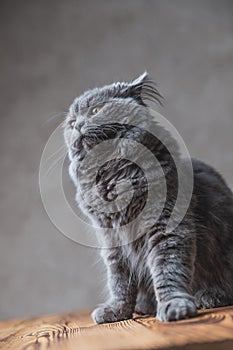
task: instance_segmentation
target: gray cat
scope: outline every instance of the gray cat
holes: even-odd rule
[[[77,189],[77,203],[83,211],[94,222],[104,229],[97,234],[103,246],[101,253],[106,266],[108,279],[109,299],[92,313],[95,323],[113,322],[131,318],[134,312],[141,314],[154,314],[161,321],[172,321],[196,316],[197,308],[210,308],[228,305],[233,305],[233,196],[222,177],[211,167],[199,161],[192,159],[193,173],[193,188],[191,200],[187,211],[180,223],[172,230],[166,229],[176,202],[178,191],[178,176],[174,157],[179,160],[179,148],[171,135],[152,118],[148,112],[146,100],[160,101],[161,97],[155,86],[145,73],[131,82],[116,83],[88,91],[76,99],[71,106],[64,125],[64,133],[70,160],[69,173]],[[133,194],[124,187],[121,193],[126,194],[128,202],[127,206],[121,206],[115,202],[120,192],[116,190],[119,183],[123,186],[129,180],[133,188]],[[104,154],[100,151],[82,165],[89,153],[98,145],[103,144],[109,140],[114,147],[105,147]],[[144,151],[132,146],[132,142],[136,142],[151,152],[157,160],[156,164],[146,158]],[[161,169],[166,182],[166,197],[163,203],[164,194],[162,185]],[[153,196],[150,205],[146,206],[149,195],[149,187],[152,183]],[[111,206],[111,210],[103,210],[101,199]],[[94,186],[98,190],[100,203],[94,196]],[[146,173],[138,164],[144,159]],[[95,176],[95,184],[88,175],[94,172]],[[89,201],[82,196],[89,192]],[[80,180],[77,173],[81,174]]]

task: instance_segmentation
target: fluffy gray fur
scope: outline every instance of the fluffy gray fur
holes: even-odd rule
[[[172,137],[149,116],[146,107],[146,99],[160,100],[160,95],[153,83],[145,73],[130,83],[117,83],[87,91],[75,100],[71,106],[65,122],[64,134],[69,153],[70,165],[69,172],[77,190],[77,203],[91,220],[104,228],[103,232],[97,232],[106,247],[101,250],[101,255],[106,265],[108,281],[109,299],[102,305],[95,309],[92,315],[96,323],[112,322],[131,318],[134,311],[140,314],[155,314],[160,321],[171,321],[195,316],[197,308],[210,308],[233,304],[233,195],[223,179],[212,167],[193,159],[194,183],[192,199],[186,215],[173,232],[165,230],[177,197],[177,171],[170,151],[168,151],[167,144],[171,142],[172,154],[178,155],[178,149]],[[116,185],[129,179],[134,189],[134,196],[127,208],[114,212],[104,212],[101,207],[94,208],[82,198],[80,186],[89,188],[88,174],[99,162],[98,157],[89,164],[88,168],[81,165],[89,151],[97,144],[107,140],[114,140],[124,139],[126,143],[124,147],[118,147],[117,152],[113,152],[111,159],[100,165],[96,178],[96,185],[100,195],[105,201],[110,202],[117,198]],[[155,215],[162,204],[160,196],[161,174],[148,161],[146,176],[137,164],[123,158],[128,148],[136,160],[144,157],[143,153],[136,153],[130,146],[130,140],[135,140],[149,149],[159,162],[165,174],[167,189],[166,200],[159,218]],[[137,224],[138,239],[127,241],[127,237],[133,237],[132,229],[127,231],[127,224],[135,219],[144,209],[148,194],[148,181],[152,183],[155,191],[154,204],[143,213],[143,225]],[[166,146],[149,132],[145,130],[145,126],[150,130],[154,130],[166,140]],[[78,171],[82,172],[84,183],[80,184],[77,175]],[[140,114],[140,126],[135,126],[134,121]]]

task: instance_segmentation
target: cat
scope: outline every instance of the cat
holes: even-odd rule
[[[191,200],[187,211],[182,220],[174,230],[166,230],[167,225],[176,201],[178,190],[178,176],[173,156],[179,157],[178,147],[168,132],[151,119],[147,111],[147,100],[154,100],[159,103],[162,98],[155,85],[146,72],[130,82],[119,82],[87,91],[73,101],[64,123],[64,135],[70,161],[69,172],[77,190],[76,199],[79,206],[92,222],[105,229],[97,231],[103,245],[101,255],[106,266],[109,294],[109,299],[93,311],[92,316],[96,323],[114,322],[131,318],[134,313],[155,315],[159,321],[174,321],[195,316],[198,309],[212,308],[222,306],[233,305],[233,195],[221,175],[210,166],[192,158],[193,176],[193,188]],[[91,202],[95,202],[90,186],[96,186],[100,197],[109,204],[117,198],[116,185],[128,180],[132,183],[134,193],[128,206],[117,211],[104,211],[100,204],[93,207]],[[147,169],[146,176],[141,168],[135,163],[124,157],[128,152],[141,161],[145,156],[129,144],[132,140],[144,145],[156,158],[163,170],[167,188],[166,199],[162,204],[161,195],[161,173],[153,166],[151,161],[146,162]],[[82,167],[82,163],[95,146],[109,139],[114,149],[106,148],[106,162],[100,165],[98,154]],[[148,181],[154,184],[153,200],[151,205],[146,208],[146,203],[148,196]],[[88,174],[94,168],[99,167],[94,184],[88,180]],[[143,217],[128,230],[127,224],[133,221],[143,211]],[[81,193],[81,184],[84,191],[90,192],[90,201],[86,202]],[[149,131],[154,129],[157,135],[163,135],[166,145]],[[163,203],[163,207],[157,220],[154,214]],[[132,228],[139,233],[133,240]],[[77,175],[80,170],[83,181],[82,185]],[[113,143],[124,139],[124,144]],[[169,150],[168,143],[171,143],[172,155]],[[141,119],[135,125],[136,117]]]

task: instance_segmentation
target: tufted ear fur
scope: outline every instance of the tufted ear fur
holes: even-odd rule
[[[130,85],[135,86],[146,81],[148,78],[148,72],[146,71],[139,76],[130,82]]]
[[[159,93],[154,82],[148,77],[148,74],[146,70],[145,72],[135,79],[129,83],[127,88],[125,92],[128,97],[132,97],[133,98],[140,104],[146,106],[145,100],[150,100],[158,103],[162,106],[161,99],[163,99],[162,95]]]

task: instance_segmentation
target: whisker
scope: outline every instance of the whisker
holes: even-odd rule
[[[66,147],[67,146],[63,145],[57,149],[54,153],[47,158],[47,160],[49,160],[53,158],[56,154],[61,152],[62,150],[66,148]]]
[[[45,173],[46,178],[56,166],[64,157],[64,156],[63,152],[61,155],[57,157],[55,161],[49,166],[51,167],[48,167],[47,171]]]
[[[66,116],[67,112],[63,112],[65,111],[61,112],[56,112],[52,114],[44,121],[42,125],[46,125],[54,120],[54,119],[63,118]]]

